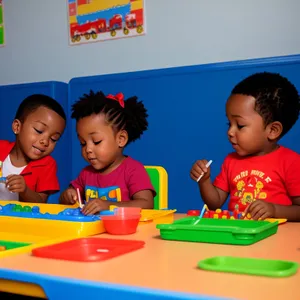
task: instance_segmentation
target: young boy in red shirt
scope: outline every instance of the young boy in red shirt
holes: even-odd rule
[[[214,209],[220,208],[225,202],[229,194],[229,210],[233,210],[238,206],[239,210],[250,214],[253,220],[269,218],[285,218],[291,221],[300,221],[300,155],[293,151],[278,144],[279,140],[293,127],[299,117],[299,95],[294,85],[281,75],[272,73],[257,73],[241,81],[233,90],[226,104],[226,114],[229,121],[228,138],[235,151],[227,156],[222,166],[220,173],[212,183],[210,176],[210,168],[205,168],[207,160],[199,160],[193,166],[191,172],[192,179],[196,180],[202,174],[204,174],[198,184],[202,198],[209,208]]]
[[[66,115],[61,105],[55,100],[45,95],[34,94],[23,100],[16,113],[15,118],[12,124],[12,129],[16,138],[15,142],[11,142],[4,140],[0,140],[0,156],[2,176],[2,182],[0,185],[0,200],[16,200],[28,202],[46,203],[49,195],[55,192],[59,191],[59,183],[56,175],[57,167],[55,160],[50,155],[54,149],[64,130],[66,123]]]

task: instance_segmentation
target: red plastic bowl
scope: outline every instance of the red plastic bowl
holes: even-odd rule
[[[110,234],[119,235],[123,235],[132,234],[136,232],[138,224],[139,224],[140,216],[132,215],[127,216],[115,215],[102,215],[101,218],[106,231]]]
[[[135,207],[119,207],[114,209],[115,215],[140,215],[141,213],[141,208]]]

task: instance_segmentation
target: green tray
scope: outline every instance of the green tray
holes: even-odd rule
[[[178,220],[171,224],[159,224],[156,226],[160,231],[161,239],[195,242],[241,245],[248,245],[253,244],[276,233],[278,228],[278,222],[274,222],[247,220],[238,220],[216,219],[202,218],[195,226],[194,224],[198,217],[187,217]]]
[[[16,242],[0,240],[0,246],[2,246],[6,247],[6,250],[8,250],[22,247],[30,245],[32,243]]]
[[[226,272],[243,274],[273,277],[287,277],[293,275],[297,272],[298,267],[298,263],[293,262],[289,261],[277,260],[273,260],[250,258],[235,257],[225,256],[217,256],[203,260],[198,263],[198,267],[205,270],[221,272]]]

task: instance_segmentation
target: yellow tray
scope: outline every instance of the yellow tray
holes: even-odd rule
[[[143,224],[151,222],[153,222],[156,224],[168,224],[173,223],[174,218],[174,214],[176,211],[176,209],[172,210],[168,210],[162,209],[164,210],[146,209],[142,209],[141,214],[140,223],[138,224]],[[109,210],[113,210],[114,209],[118,207],[114,205],[110,205]]]
[[[176,210],[159,210],[143,209],[141,213],[141,217],[140,222],[152,222],[156,224],[168,224],[173,223],[174,219],[174,212],[175,214]]]
[[[4,251],[0,251],[0,257],[27,252],[34,248],[60,241],[86,236],[96,235],[105,232],[102,220],[91,222],[76,222],[56,220],[23,218],[19,217],[0,216],[0,240],[19,242],[31,243],[31,245]],[[79,206],[69,206],[54,204],[47,204],[25,203],[14,201],[1,201],[0,205],[13,204],[17,204],[23,206],[39,206],[41,213],[49,213],[56,214],[67,208],[75,208]]]
[[[272,223],[273,223],[277,221],[279,223],[277,224],[282,224],[287,222],[287,219],[280,219],[272,218],[268,218],[264,220]]]

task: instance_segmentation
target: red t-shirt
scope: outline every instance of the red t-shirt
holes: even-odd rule
[[[229,193],[230,198],[229,203],[229,210],[234,210],[237,203],[239,206],[239,210],[242,211],[251,203],[256,200],[262,200],[276,204],[283,205],[292,205],[291,197],[300,196],[300,155],[289,149],[281,146],[276,150],[263,156],[241,157],[234,153],[229,154],[225,159],[221,169],[221,173],[214,179],[214,186],[224,191]]]
[[[114,201],[129,201],[135,193],[144,190],[149,190],[153,191],[155,197],[155,192],[145,167],[139,162],[127,156],[118,167],[109,174],[101,174],[90,165],[84,168],[80,173],[77,179],[73,180],[70,184],[75,188],[79,188],[81,195],[84,195],[85,199],[99,198]]]
[[[57,167],[56,162],[51,156],[46,156],[41,159],[32,161],[31,160],[28,164],[23,170],[20,175],[23,175],[27,186],[32,190],[36,192],[54,192],[59,191],[60,187],[59,188],[59,183],[56,175],[57,171]],[[15,143],[4,140],[0,140],[0,161],[4,161],[11,151]]]

